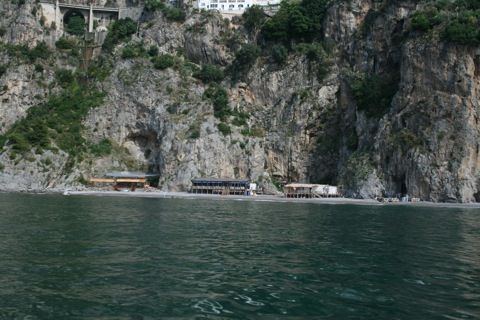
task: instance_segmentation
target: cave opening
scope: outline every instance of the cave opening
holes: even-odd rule
[[[480,191],[478,191],[478,192],[474,194],[475,201],[478,203],[480,203]]]
[[[401,185],[400,192],[402,196],[404,196],[408,194],[408,190],[405,182],[402,182]]]
[[[395,177],[393,181],[396,187],[394,192],[396,193],[395,196],[400,197],[402,197],[408,194],[408,190],[406,182],[406,178],[404,174],[403,176],[399,177]]]

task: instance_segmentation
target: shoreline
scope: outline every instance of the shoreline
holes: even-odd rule
[[[191,200],[195,199],[233,201],[273,202],[286,203],[306,203],[329,204],[347,204],[364,205],[397,206],[436,207],[453,208],[480,208],[480,203],[439,203],[423,201],[417,202],[398,202],[390,203],[380,202],[374,199],[357,199],[340,197],[324,198],[286,198],[282,195],[262,195],[252,196],[230,195],[226,196],[211,194],[196,194],[185,192],[142,191],[127,192],[117,191],[113,191],[85,190],[81,191],[68,189],[62,194],[66,195],[83,196],[102,196],[156,198],[185,199]]]

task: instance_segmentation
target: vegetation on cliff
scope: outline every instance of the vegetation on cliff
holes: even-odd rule
[[[454,1],[430,1],[425,4],[425,9],[417,11],[412,17],[412,28],[414,31],[427,32],[434,30],[438,30],[443,38],[447,41],[469,45],[477,45],[480,41],[480,1],[475,1],[458,0]]]
[[[58,81],[64,81],[65,90],[60,95],[52,95],[47,102],[29,109],[26,117],[16,123],[7,131],[5,135],[0,136],[0,144],[6,144],[11,147],[10,158],[15,159],[18,155],[23,156],[32,151],[40,155],[45,150],[58,150],[57,147],[68,153],[74,158],[81,156],[81,154],[89,151],[89,142],[84,138],[82,121],[90,109],[101,105],[105,94],[95,90],[86,92],[84,87],[77,85],[74,75],[64,76],[69,72],[62,72],[64,79]]]

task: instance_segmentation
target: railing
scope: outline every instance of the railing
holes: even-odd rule
[[[89,9],[90,7],[90,0],[76,1],[63,0],[58,2],[60,7],[64,7],[82,9]],[[119,7],[104,7],[98,6],[94,1],[93,6],[93,10],[109,11],[113,11],[117,12],[119,11]],[[56,0],[40,0],[40,3],[56,4]]]

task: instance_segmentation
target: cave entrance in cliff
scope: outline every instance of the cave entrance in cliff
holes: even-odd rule
[[[405,182],[403,182],[401,183],[400,192],[402,196],[404,196],[408,194],[408,190]]]
[[[478,192],[474,194],[474,197],[477,203],[480,203],[480,191],[478,191]]]
[[[401,197],[406,195],[407,193],[408,195],[408,188],[407,188],[405,176],[400,177],[396,177],[394,180],[394,182],[396,186],[396,191],[395,189],[396,195],[397,197]]]
[[[63,18],[63,22],[64,30],[69,33],[73,35],[79,35],[79,36],[84,34],[86,30],[86,21],[85,17],[81,11],[73,9],[66,12]]]

